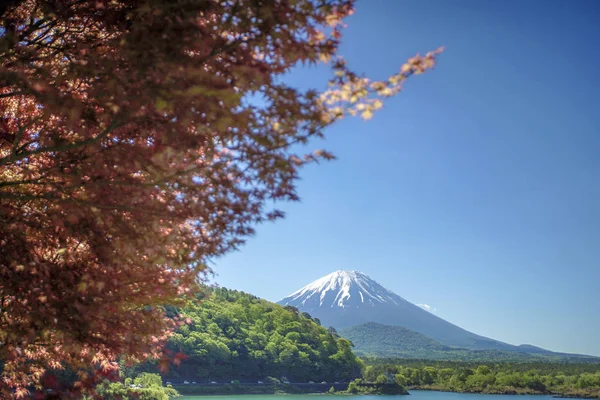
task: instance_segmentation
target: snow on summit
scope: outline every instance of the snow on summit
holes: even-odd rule
[[[306,306],[309,303],[314,306],[323,307],[359,307],[363,305],[373,305],[379,303],[398,304],[404,301],[401,297],[386,289],[367,275],[358,271],[339,270],[318,279],[307,285],[283,299],[279,304],[300,305]]]

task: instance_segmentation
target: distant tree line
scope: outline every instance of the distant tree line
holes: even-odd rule
[[[459,392],[516,394],[525,393],[539,394],[543,393],[594,398],[600,397],[600,368],[598,364],[516,363],[503,363],[475,365],[474,363],[444,362],[429,362],[421,360],[395,360],[395,364],[383,359],[368,359],[363,370],[363,378],[368,381],[375,381],[382,376],[392,378],[398,385],[414,388]]]

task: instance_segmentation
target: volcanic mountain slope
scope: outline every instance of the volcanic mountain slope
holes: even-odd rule
[[[557,362],[561,363],[570,362],[580,363],[585,362],[598,363],[600,359],[594,357],[551,352],[533,346],[523,345],[518,347],[531,347],[532,352],[503,351],[491,349],[485,350],[470,350],[447,346],[426,336],[403,327],[386,325],[371,322],[338,330],[338,334],[352,342],[354,352],[361,356],[369,356],[389,358],[411,358],[433,360],[477,362],[488,362],[492,360],[496,362]]]
[[[448,346],[474,350],[490,350],[511,351],[525,353],[553,353],[549,351],[531,346],[515,346],[475,334],[444,320],[404,299],[381,285],[362,272],[338,270],[307,285],[280,301],[279,304],[293,306],[319,319],[324,326],[332,326],[338,329],[346,328],[370,322],[387,325],[403,327],[417,332]]]
[[[454,348],[447,346],[424,335],[406,328],[398,326],[391,326],[371,322],[338,330],[339,335],[352,341],[355,351],[362,354],[395,357],[408,356],[412,356],[419,353],[428,354],[437,351],[443,352],[453,350]]]

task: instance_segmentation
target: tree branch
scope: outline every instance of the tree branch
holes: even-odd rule
[[[26,94],[21,91],[11,91],[13,92],[6,93],[2,93],[0,94],[0,98],[12,97],[13,96],[21,95]]]
[[[1,15],[4,20],[5,14],[9,8],[18,6],[19,4],[23,2],[23,0],[2,0],[4,1],[0,1],[0,17]]]
[[[34,179],[17,181],[10,181],[0,182],[0,188],[4,187],[13,186],[23,185],[32,184],[48,184],[45,182],[41,182],[39,181],[46,177],[45,176],[38,178]]]
[[[15,154],[13,153],[10,155],[0,159],[0,166],[6,165],[6,164],[26,158],[33,155],[45,153],[67,151],[75,149],[99,142],[106,137],[115,129],[123,125],[123,123],[119,123],[115,120],[101,133],[95,137],[71,143],[50,147],[44,147],[21,153]]]

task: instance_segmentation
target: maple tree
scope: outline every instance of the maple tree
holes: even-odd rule
[[[239,246],[258,223],[284,216],[269,206],[275,201],[298,200],[294,183],[303,164],[334,157],[325,151],[297,155],[294,148],[324,134],[323,129],[348,113],[369,119],[385,98],[399,92],[406,77],[426,71],[434,65],[438,51],[414,57],[386,80],[372,81],[351,72],[337,52],[344,19],[354,11],[352,0],[13,0],[2,3],[0,35],[0,329],[0,358],[3,362],[1,391],[7,396],[26,396],[32,387],[48,387],[46,369],[70,367],[80,372],[75,391],[93,384],[96,377],[114,373],[117,357],[125,354],[134,360],[158,355],[174,321],[165,317],[162,305],[179,303],[194,291],[207,270],[203,262]],[[299,63],[329,63],[334,74],[327,89],[321,92],[290,87],[281,78]]]

